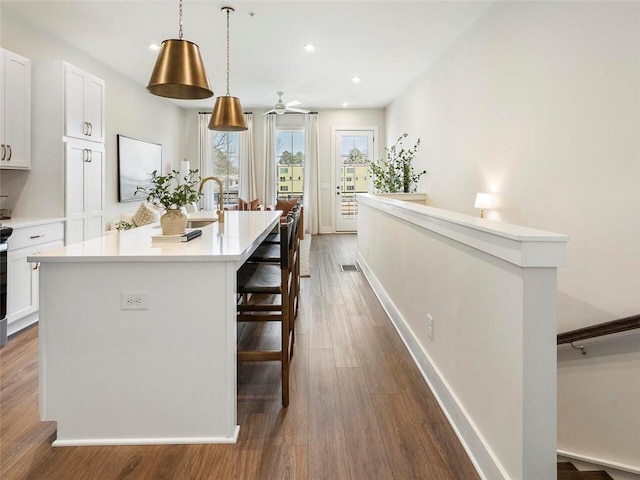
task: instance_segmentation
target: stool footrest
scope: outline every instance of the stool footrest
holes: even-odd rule
[[[282,322],[282,315],[272,315],[266,314],[256,315],[246,314],[248,315],[237,314],[237,322]]]
[[[238,361],[244,361],[248,362],[257,361],[282,361],[282,351],[238,351],[237,354]]]

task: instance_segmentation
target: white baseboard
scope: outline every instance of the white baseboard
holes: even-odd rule
[[[116,438],[98,439],[70,439],[56,440],[51,444],[55,447],[70,446],[95,446],[118,445],[122,446],[127,445],[151,445],[182,444],[233,444],[237,443],[240,428],[237,424],[231,437],[199,437],[159,438],[128,438],[120,439]]]
[[[439,404],[481,478],[485,480],[509,480],[508,476],[454,393],[449,387],[446,381],[427,353],[420,344],[417,338],[362,256],[359,250],[356,255],[356,260],[370,285],[375,293],[411,355],[422,375]]]
[[[39,319],[38,312],[35,312],[31,314],[19,319],[12,322],[8,324],[7,329],[7,334],[9,337],[34,324],[38,322]]]
[[[607,468],[635,474],[640,476],[640,467],[620,463],[596,457],[558,449],[557,452],[558,455],[569,459],[582,461],[590,464],[597,468],[603,469]]]

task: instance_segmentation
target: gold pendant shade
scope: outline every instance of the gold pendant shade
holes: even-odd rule
[[[163,42],[152,73],[147,90],[154,95],[177,99],[203,99],[213,96],[206,74],[198,46],[194,43],[180,39],[168,39]]]
[[[239,98],[230,96],[229,89],[229,70],[230,60],[229,49],[230,51],[229,16],[230,12],[234,12],[234,8],[226,6],[220,9],[226,13],[226,57],[227,61],[226,66],[226,80],[227,92],[226,96],[220,96],[216,99],[208,129],[216,131],[224,131],[231,132],[248,130],[243,113]]]
[[[232,132],[235,131],[244,131],[248,129],[244,117],[243,112],[239,98],[231,96],[219,96],[216,100],[208,128],[211,130]]]

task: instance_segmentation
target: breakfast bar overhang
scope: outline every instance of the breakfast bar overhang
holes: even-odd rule
[[[29,257],[30,262],[39,262],[40,274],[39,387],[41,420],[58,421],[56,446],[97,445],[212,443],[235,443],[239,430],[236,417],[236,271],[277,224],[280,216],[279,211],[229,212],[223,222],[202,226],[202,236],[185,243],[153,243],[151,237],[160,230],[152,226],[121,232]],[[195,215],[201,223],[213,220],[216,216],[200,212]]]

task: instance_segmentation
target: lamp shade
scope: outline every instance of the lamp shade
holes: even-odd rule
[[[474,207],[477,208],[484,209],[488,209],[492,208],[492,199],[490,194],[488,193],[482,193],[478,192],[476,196],[475,203]]]
[[[239,98],[227,95],[218,97],[216,100],[208,127],[210,130],[223,131],[244,131],[248,129],[244,117]]]
[[[170,39],[163,41],[147,89],[151,93],[159,96],[177,99],[201,99],[213,96],[206,74],[198,46],[191,42],[180,39]]]

